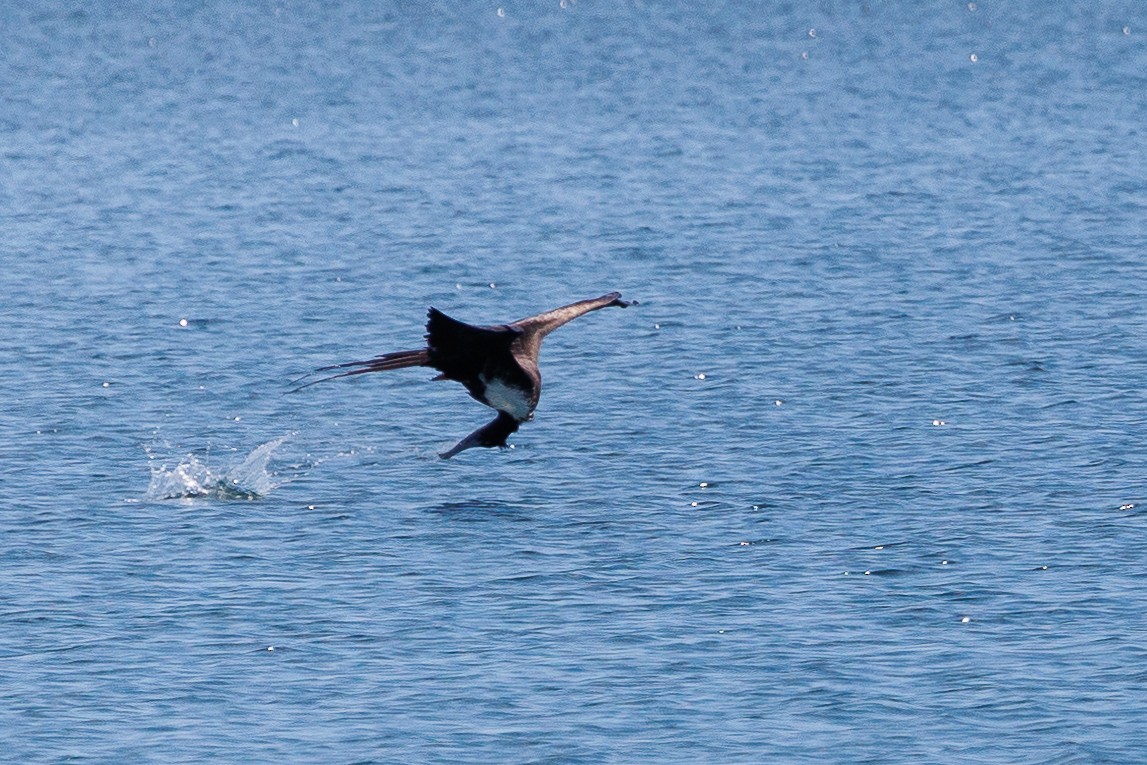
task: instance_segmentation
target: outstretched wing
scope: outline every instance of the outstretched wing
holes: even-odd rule
[[[587,313],[611,306],[628,307],[637,301],[622,301],[620,292],[612,292],[597,298],[583,300],[514,322],[510,326],[532,333],[536,333],[543,337],[559,327]]]
[[[434,308],[429,308],[426,337],[429,364],[441,372],[443,378],[457,381],[466,384],[476,379],[490,363],[503,364],[514,363],[511,353],[511,345],[521,334],[521,330],[507,325],[485,326],[475,326],[454,319]]]

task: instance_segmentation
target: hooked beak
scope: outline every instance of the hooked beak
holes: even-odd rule
[[[506,437],[517,431],[519,424],[511,415],[499,410],[496,418],[467,436],[451,449],[439,455],[442,459],[448,459],[463,451],[473,447],[506,447]]]
[[[447,451],[439,454],[440,459],[449,459],[461,452],[473,447],[481,446],[482,445],[476,433],[472,433],[460,441],[453,447]]]

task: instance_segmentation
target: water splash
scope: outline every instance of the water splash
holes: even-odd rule
[[[152,464],[150,482],[144,498],[153,500],[205,497],[226,500],[260,500],[284,482],[267,468],[276,450],[287,440],[289,436],[283,436],[267,442],[254,449],[238,464],[220,471],[214,468],[194,454],[187,454],[173,467],[166,463]]]

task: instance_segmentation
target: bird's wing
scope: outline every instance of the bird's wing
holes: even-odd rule
[[[597,298],[583,300],[514,322],[510,326],[531,333],[535,333],[543,337],[555,329],[589,312],[612,306],[627,307],[636,301],[623,301],[619,292],[612,292]]]
[[[507,325],[487,326],[475,326],[454,319],[432,307],[428,313],[426,340],[429,363],[441,372],[443,377],[464,383],[477,377],[492,361],[496,363],[507,363],[512,360],[511,345],[522,331]]]

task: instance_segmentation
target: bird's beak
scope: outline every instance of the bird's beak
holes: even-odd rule
[[[439,454],[440,458],[445,459],[449,459],[461,452],[473,447],[482,445],[474,432],[460,441],[453,447],[447,451]]]

